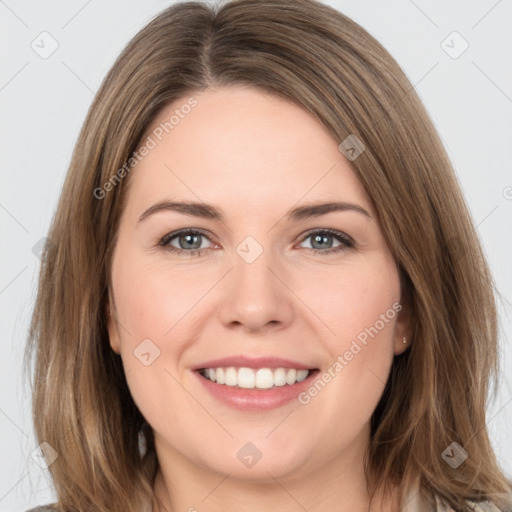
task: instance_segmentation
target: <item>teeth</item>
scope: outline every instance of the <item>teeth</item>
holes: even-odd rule
[[[224,384],[225,382],[225,372],[223,368],[219,368],[215,371],[214,369],[215,377],[215,381],[219,384]],[[214,379],[209,379],[212,380]]]
[[[296,378],[297,382],[300,382],[306,379],[309,374],[309,371],[307,370],[298,370],[297,373]]]
[[[261,368],[263,369],[258,369],[255,375],[255,386],[260,389],[268,389],[274,386],[274,379],[272,370],[267,368]]]
[[[225,382],[224,384],[228,386],[236,386],[238,382],[236,369],[232,367],[230,367],[226,369],[225,376]]]
[[[240,368],[238,371],[238,386],[242,388],[251,389],[255,387],[256,382],[255,373],[252,369],[248,368]]]
[[[291,369],[287,371],[286,379],[286,383],[289,385],[290,385],[296,382],[297,372],[295,369]]]
[[[243,367],[239,368],[229,367],[227,368],[210,368],[200,371],[204,377],[214,382],[232,387],[237,387],[247,389],[269,389],[276,386],[292,385],[307,378],[309,374],[309,370],[303,370],[280,368],[273,369],[265,368],[255,369]]]
[[[277,386],[282,386],[286,385],[286,379],[287,371],[283,368],[278,368],[274,370],[273,378],[274,376],[274,385]]]

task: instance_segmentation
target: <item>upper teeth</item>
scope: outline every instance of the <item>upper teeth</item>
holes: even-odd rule
[[[228,367],[226,368],[209,368],[201,371],[202,375],[214,382],[230,386],[237,386],[241,388],[252,389],[252,388],[267,389],[277,386],[291,385],[304,380],[309,374],[309,370],[303,370],[280,368],[271,369],[269,368],[262,368],[255,370],[251,368],[243,367],[240,368]]]

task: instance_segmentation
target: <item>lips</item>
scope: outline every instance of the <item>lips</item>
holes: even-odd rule
[[[238,368],[243,367],[256,369],[263,368],[279,368],[303,370],[308,370],[313,369],[316,367],[292,360],[270,356],[265,356],[253,358],[241,355],[239,356],[233,356],[207,361],[191,368],[194,370],[198,370],[211,368],[228,367],[233,367]]]
[[[235,356],[207,361],[192,368],[206,390],[218,400],[232,407],[245,410],[252,409],[258,410],[275,408],[283,405],[294,398],[309,385],[312,378],[318,373],[318,369],[300,362],[282,358],[268,357],[249,358],[245,356]]]

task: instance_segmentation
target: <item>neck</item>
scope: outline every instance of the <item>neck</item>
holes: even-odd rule
[[[235,477],[232,473],[222,474],[208,469],[201,465],[195,464],[175,452],[172,457],[165,458],[159,453],[160,466],[154,484],[154,492],[156,499],[153,506],[153,512],[174,512],[178,511],[197,512],[206,510],[213,512],[259,512],[263,510],[270,511],[289,512],[321,510],[335,510],[339,512],[367,512],[371,511],[390,512],[395,509],[397,503],[385,498],[379,490],[373,497],[369,496],[362,462],[363,458],[335,459],[328,461],[315,471],[299,473],[274,475],[267,471],[268,477],[256,481]]]

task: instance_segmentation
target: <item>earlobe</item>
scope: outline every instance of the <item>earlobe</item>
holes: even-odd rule
[[[410,341],[406,336],[402,336],[401,339],[399,336],[395,342],[395,346],[394,353],[395,355],[399,355],[406,351],[409,347],[410,345]]]
[[[411,319],[409,310],[405,305],[399,313],[395,326],[394,356],[399,355],[405,352],[412,344],[412,338],[410,325]]]

